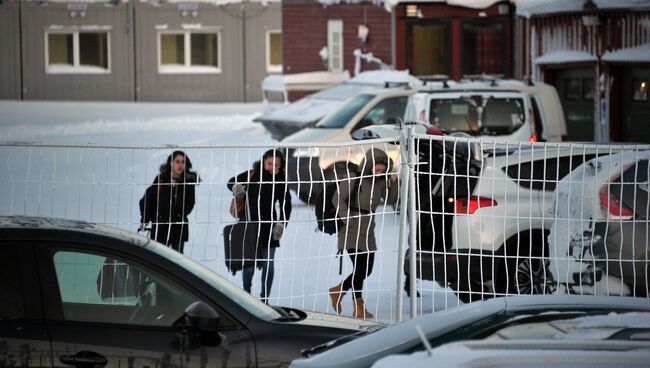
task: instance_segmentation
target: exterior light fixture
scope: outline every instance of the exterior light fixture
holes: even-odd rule
[[[406,8],[406,16],[409,17],[417,17],[419,14],[419,9],[417,5],[407,5]]]

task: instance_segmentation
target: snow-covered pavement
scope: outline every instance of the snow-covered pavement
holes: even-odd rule
[[[26,102],[0,101],[0,142],[40,142],[70,145],[74,147],[21,147],[4,144],[0,148],[0,215],[20,214],[64,217],[108,224],[135,231],[140,220],[137,202],[156,174],[159,166],[171,151],[170,145],[183,146],[203,181],[197,190],[197,204],[190,217],[190,240],[186,246],[186,255],[204,264],[235,283],[241,286],[241,272],[234,276],[227,272],[223,259],[223,227],[234,221],[227,212],[231,195],[224,185],[230,177],[248,168],[265,150],[277,144],[261,125],[251,122],[261,111],[261,104],[98,103],[92,102]],[[343,275],[338,275],[339,265],[335,237],[314,232],[316,225],[313,210],[294,197],[294,212],[276,256],[275,279],[271,296],[271,303],[313,310],[332,312],[326,289],[339,282],[350,269],[348,257],[343,259]],[[373,273],[367,281],[365,295],[367,306],[381,321],[395,321],[395,314],[399,218],[389,207],[377,215],[377,237],[380,248]],[[459,304],[452,291],[428,282],[422,284],[422,297],[418,299],[418,311],[427,312]],[[344,314],[352,314],[352,297],[348,296],[343,300]],[[259,273],[255,275],[253,290],[256,296],[259,292]],[[406,299],[403,313],[409,313],[409,303]]]

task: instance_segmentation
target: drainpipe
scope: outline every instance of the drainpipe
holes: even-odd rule
[[[246,15],[245,6],[246,0],[242,0],[240,7],[241,30],[242,40],[242,47],[241,51],[242,63],[242,87],[241,102],[247,102],[246,94],[247,86],[247,73],[246,69],[247,65],[246,56],[246,44],[247,46],[246,37]]]

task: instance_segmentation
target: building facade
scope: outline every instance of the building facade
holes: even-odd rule
[[[517,25],[523,37],[520,45],[522,52],[521,74],[555,85],[562,101],[567,124],[569,139],[575,141],[616,141],[650,143],[650,100],[648,96],[648,85],[650,81],[650,1],[563,1],[551,0],[542,5],[522,3],[518,7],[519,20]]]
[[[267,74],[282,72],[282,47],[281,10],[279,1],[253,2],[196,0],[137,1],[45,1],[6,2],[0,5],[0,19],[11,18],[9,22],[1,22],[0,47],[11,52],[11,58],[4,58],[0,64],[0,72],[3,79],[19,77],[11,83],[21,86],[3,85],[0,90],[1,98],[40,100],[178,101],[205,102],[237,102],[262,101],[261,82]]]

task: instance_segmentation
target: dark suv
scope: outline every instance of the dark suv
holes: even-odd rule
[[[267,306],[210,270],[182,255],[147,238],[121,230],[78,221],[28,217],[0,217],[0,366],[101,368],[160,367],[251,367],[284,366],[300,355],[301,350],[336,338],[363,331],[376,323],[318,313]]]

